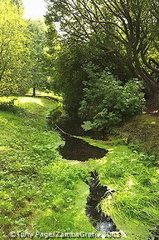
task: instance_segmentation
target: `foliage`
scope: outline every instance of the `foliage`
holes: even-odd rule
[[[29,20],[27,23],[28,33],[28,37],[30,41],[29,47],[30,49],[30,56],[31,60],[30,62],[31,84],[32,88],[34,88],[45,89],[47,85],[47,74],[45,68],[46,42],[46,27],[43,21],[39,20]]]
[[[47,17],[48,24],[52,25],[52,21],[60,23],[60,29],[62,32],[62,38],[66,41],[80,43],[90,43],[92,47],[92,54],[96,48],[100,53],[95,52],[99,58],[100,55],[101,61],[109,61],[109,66],[113,72],[115,71],[117,75],[123,76],[123,79],[132,78],[138,78],[143,80],[147,96],[152,96],[159,92],[159,87],[155,80],[158,80],[158,49],[157,45],[158,41],[158,12],[155,10],[159,3],[155,0],[149,1],[137,0],[133,1],[127,0],[96,0],[98,1],[91,0],[87,1],[83,0],[75,1],[68,1],[48,0],[48,12]],[[124,78],[124,72],[126,76]]]
[[[117,124],[123,120],[127,116],[132,116],[141,113],[144,108],[144,96],[141,90],[141,83],[138,81],[133,79],[129,81],[124,85],[106,69],[106,70],[100,73],[95,72],[96,67],[89,64],[86,69],[90,78],[89,81],[85,82],[84,95],[83,99],[81,102],[81,106],[79,110],[79,114],[82,119],[86,121],[83,127],[85,130],[96,129],[100,130],[105,129],[110,129],[108,128]]]
[[[45,68],[45,55],[46,39],[45,32],[46,28],[44,23],[39,20],[35,21],[27,20],[22,19],[23,11],[20,1],[5,0],[1,5],[1,25],[0,29],[1,33],[1,48],[0,59],[1,63],[0,72],[0,82],[1,86],[0,95],[8,95],[8,96],[12,94],[17,95],[21,95],[27,92],[30,87],[37,87],[46,88],[47,76]]]
[[[82,67],[83,64],[86,60],[87,56],[84,48],[74,45],[70,46],[66,46],[65,42],[60,45],[56,50],[53,55],[53,72],[52,70],[53,80],[51,85],[51,89],[53,89],[57,94],[61,93],[63,97],[65,106],[65,109],[67,112],[72,118],[77,117],[77,112],[79,107],[79,103],[82,99],[83,79],[84,79],[86,78],[86,74]]]
[[[18,9],[24,10],[24,8],[22,0],[12,0],[12,3],[16,5]]]
[[[28,90],[29,84],[29,75],[30,77],[29,68],[29,51],[27,47],[28,41],[26,30],[26,23],[24,19],[22,19],[22,10],[15,5],[9,0],[1,1],[1,5],[0,20],[0,32],[1,36],[0,43],[0,83],[1,87],[0,91],[0,95],[7,95],[15,94],[13,95],[24,94]]]
[[[0,103],[0,111],[5,111],[12,112],[16,113],[20,108],[16,106],[15,107],[14,101],[17,99],[12,99],[12,100],[1,102]]]

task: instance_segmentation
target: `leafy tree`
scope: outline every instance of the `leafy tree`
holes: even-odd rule
[[[141,79],[144,81],[145,91],[148,97],[158,98],[159,92],[159,88],[158,79],[159,73],[157,59],[158,61],[158,45],[157,47],[158,39],[158,10],[157,12],[158,1],[154,0],[150,1],[146,0],[96,0],[98,1],[90,0],[81,0],[77,1],[73,0],[69,1],[47,0],[49,12],[47,18],[54,21],[59,21],[63,32],[63,39],[73,39],[77,41],[86,42],[86,41],[93,42],[96,47],[104,52],[104,54],[110,63],[110,67],[117,68],[120,72],[120,64],[128,76],[127,78],[132,77]],[[114,64],[114,58],[115,60],[115,67]]]
[[[92,48],[88,42],[82,43],[82,44],[78,41],[74,41],[74,39],[70,39],[64,40],[60,37],[55,29],[54,23],[49,24],[49,18],[46,18],[47,30],[47,40],[49,48],[47,52],[47,65],[48,71],[51,77],[50,80],[49,88],[53,90],[57,93],[61,93],[63,97],[64,101],[64,105],[67,112],[71,118],[78,118],[78,110],[80,106],[80,102],[83,97],[83,90],[84,86],[83,81],[87,79],[87,75],[88,75],[83,67],[91,60],[95,64],[99,65],[100,70],[104,69],[106,65],[106,62],[103,63],[102,58],[95,49],[92,54]]]
[[[52,72],[53,76],[53,80],[51,85],[52,89],[58,93],[62,93],[64,100],[65,108],[67,112],[71,117],[72,118],[76,118],[79,106],[79,102],[82,100],[83,92],[83,79],[87,78],[86,77],[86,74],[82,67],[82,66],[86,60],[86,53],[84,49],[80,46],[76,45],[70,46],[66,46],[66,44],[61,44],[52,57],[54,56],[53,64],[53,68]]]
[[[24,8],[22,0],[12,0],[12,3],[16,5],[17,7],[18,8],[22,10],[24,10]]]
[[[28,90],[29,84],[29,59],[30,55],[29,51],[27,47],[28,46],[28,42],[26,30],[26,22],[22,18],[22,12],[9,0],[0,1],[1,6],[0,17],[0,36],[1,34],[0,43],[0,87],[1,85],[0,91],[0,95],[9,95],[13,94],[15,95],[24,94]]]
[[[28,23],[28,35],[30,42],[29,49],[30,47],[31,59],[31,85],[33,89],[33,94],[35,97],[35,90],[37,87],[41,88],[41,89],[46,87],[47,78],[47,74],[45,70],[45,61],[46,55],[45,51],[46,45],[46,27],[43,21],[39,20],[29,20]]]

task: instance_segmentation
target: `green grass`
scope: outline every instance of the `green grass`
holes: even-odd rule
[[[64,159],[59,155],[58,148],[63,142],[56,131],[50,131],[47,125],[46,117],[51,110],[58,108],[58,103],[50,99],[39,97],[34,98],[30,97],[18,97],[15,103],[18,108],[17,112],[0,112],[0,140],[1,182],[0,180],[1,191],[0,204],[2,209],[1,212],[0,222],[1,228],[0,239],[9,239],[8,235],[10,231],[27,232],[34,233],[38,231],[43,233],[64,232],[97,232],[92,226],[85,214],[85,210],[86,200],[89,193],[88,187],[84,182],[88,177],[90,171],[97,170],[102,184],[116,191],[110,197],[102,201],[102,208],[104,212],[112,217],[118,228],[125,232],[128,240],[148,240],[149,230],[156,226],[159,212],[158,183],[158,169],[152,163],[151,156],[148,156],[124,145],[122,140],[105,141],[93,140],[86,138],[83,139],[93,145],[109,150],[109,153],[101,159],[97,160],[90,159],[88,162],[68,161]],[[8,100],[8,98],[1,98],[0,101]]]
[[[117,144],[122,140],[114,141],[107,141],[91,140],[87,138],[83,138],[88,142],[93,145],[106,149],[109,151],[106,157],[99,160],[89,160],[88,165],[90,171],[97,170],[99,174],[100,178],[101,184],[108,186],[111,190],[115,190],[115,192],[107,198],[102,201],[102,207],[104,212],[112,217],[118,228],[124,231],[127,235],[126,239],[130,240],[139,239],[145,240],[149,238],[150,234],[149,230],[151,230],[158,224],[159,208],[159,172],[158,168],[150,164],[151,162],[151,157],[148,157],[142,153],[138,153],[134,151],[125,145]]]
[[[61,96],[57,95],[53,92],[49,91],[48,92],[39,90],[40,89],[36,89],[36,97],[41,97],[39,96],[44,97],[51,98],[55,100],[62,101],[63,100]],[[29,96],[31,96],[32,98],[33,92],[32,88],[30,89],[29,90],[26,95]]]
[[[21,228],[29,223],[29,219],[35,209],[34,203],[33,203],[41,184],[40,180],[41,168],[46,166],[53,162],[60,157],[56,149],[61,143],[58,133],[45,131],[46,127],[46,115],[48,111],[55,107],[55,103],[52,102],[45,99],[22,98],[18,98],[16,105],[24,109],[16,114],[5,112],[0,112],[0,145],[1,153],[0,157],[1,163],[1,202],[2,210],[1,217],[2,235],[1,237],[3,240],[5,233],[7,236],[10,230]],[[4,101],[4,97],[0,100]]]
[[[159,116],[153,116],[149,114],[143,114],[138,116],[134,117],[123,125],[119,130],[122,137],[123,138],[127,139],[128,142],[132,143],[133,146],[137,148],[141,149],[145,151],[152,156],[152,152],[156,157],[156,163],[158,163],[159,165]]]
[[[1,168],[0,172],[1,178],[0,184],[1,188],[1,195],[0,199],[1,211],[0,223],[1,227],[0,235],[0,239],[8,239],[10,231],[34,233],[38,231],[44,233],[51,233],[56,231],[63,232],[81,232],[86,231],[90,232],[95,231],[84,212],[88,191],[88,187],[82,181],[87,177],[88,173],[84,166],[70,163],[62,159],[58,152],[58,148],[63,142],[57,132],[48,130],[46,119],[48,114],[52,109],[57,107],[58,103],[46,98],[18,97],[15,103],[19,108],[17,113],[7,112],[0,112],[0,145],[1,155],[0,153]],[[11,98],[1,98],[1,101],[13,99]],[[22,239],[20,237],[16,239]]]

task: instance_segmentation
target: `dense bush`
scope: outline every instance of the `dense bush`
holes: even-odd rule
[[[18,111],[20,108],[14,105],[14,101],[17,99],[13,99],[9,101],[0,102],[0,111],[4,111],[11,112],[15,113],[18,112]]]
[[[84,121],[83,127],[85,130],[96,129],[100,130],[107,129],[118,124],[127,116],[132,116],[140,113],[143,111],[145,102],[144,95],[141,91],[142,85],[137,79],[132,79],[128,81],[125,85],[109,72],[108,69],[105,70],[100,73],[97,73],[97,69],[93,64],[89,64],[86,69],[89,77],[89,81],[84,82],[85,86],[84,90],[84,97],[82,101],[81,100],[81,105],[79,111],[79,115]]]

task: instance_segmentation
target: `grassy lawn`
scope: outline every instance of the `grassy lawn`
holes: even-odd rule
[[[55,231],[64,232],[74,232],[88,230],[92,231],[94,230],[84,214],[84,206],[89,188],[85,185],[85,194],[81,196],[79,184],[83,184],[82,180],[88,173],[79,166],[71,166],[68,162],[63,160],[59,154],[57,148],[63,143],[58,133],[47,129],[46,118],[48,112],[57,107],[57,102],[44,98],[20,97],[15,101],[15,105],[21,108],[15,113],[0,111],[0,142],[1,180],[0,184],[1,188],[1,196],[0,200],[1,208],[1,213],[0,222],[1,228],[0,239],[9,239],[8,235],[10,231],[23,232],[27,231],[33,233],[37,231],[51,233]],[[75,208],[75,203],[78,196],[83,200],[83,205],[77,203]],[[9,99],[1,98],[1,102]]]
[[[97,170],[102,184],[116,191],[111,195],[102,201],[102,208],[104,212],[112,217],[118,228],[125,232],[128,240],[147,240],[151,230],[157,225],[157,220],[159,211],[158,184],[158,168],[152,164],[151,156],[137,152],[134,148],[130,148],[123,144],[122,140],[105,141],[93,140],[87,138],[83,139],[93,145],[109,150],[109,153],[101,159],[97,160],[90,159],[88,162],[69,161],[64,159],[59,155],[58,148],[63,142],[58,134],[55,130],[50,131],[47,125],[46,117],[51,110],[57,108],[59,103],[51,99],[39,97],[34,98],[30,97],[18,97],[14,104],[18,107],[14,113],[3,111],[0,112],[0,141],[1,179],[0,183],[1,189],[1,195],[0,199],[1,211],[0,223],[1,227],[0,239],[9,239],[9,231],[34,233],[39,232],[43,233],[66,232],[78,233],[83,232],[89,233],[97,231],[93,228],[85,214],[85,210],[86,200],[89,193],[88,187],[84,182],[88,177],[90,171]],[[1,98],[0,101],[6,101],[6,98]],[[45,237],[41,235],[41,239],[45,239]]]

